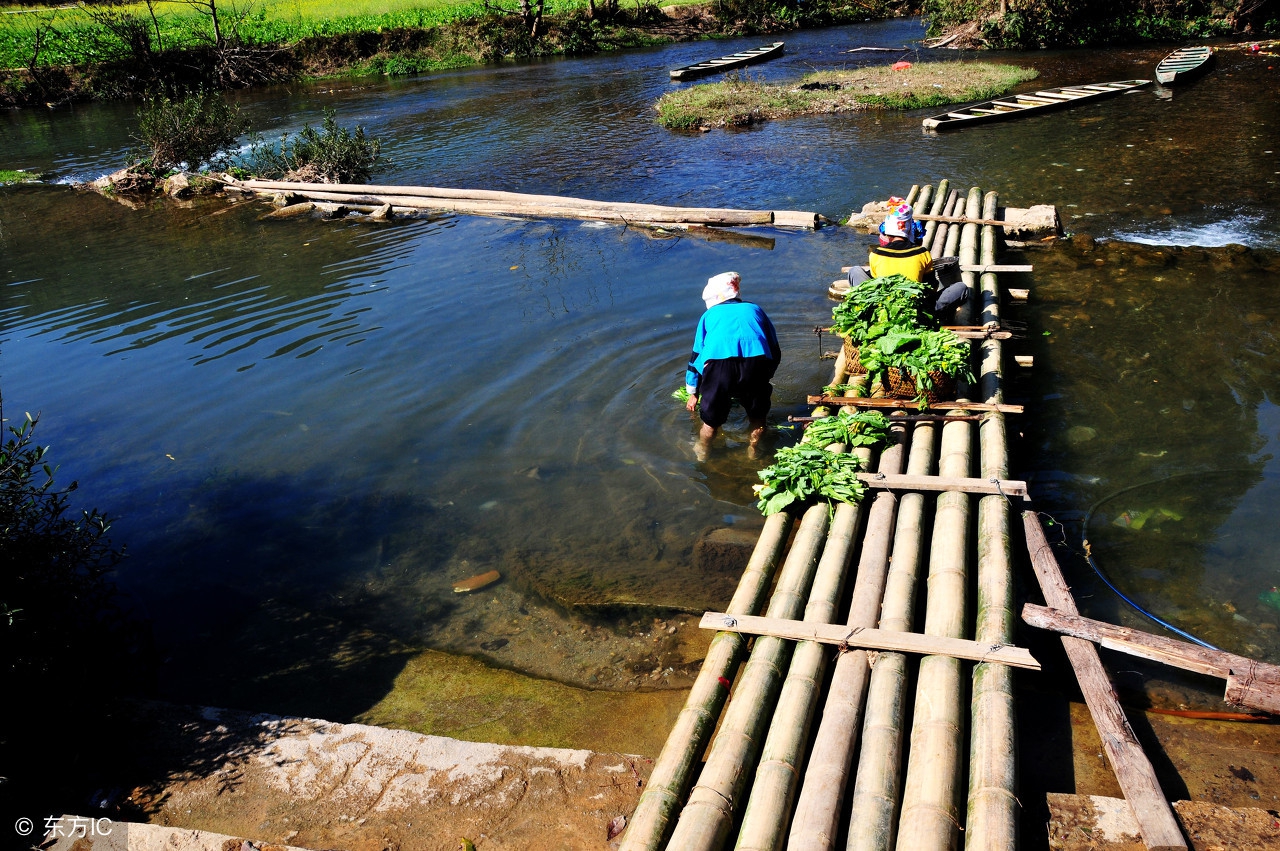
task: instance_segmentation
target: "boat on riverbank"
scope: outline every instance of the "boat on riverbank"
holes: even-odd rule
[[[1184,47],[1163,58],[1156,67],[1156,80],[1163,85],[1182,83],[1199,76],[1209,69],[1213,54],[1212,48],[1207,46]]]
[[[1049,111],[1125,93],[1150,84],[1151,80],[1136,79],[1103,83],[1065,86],[987,100],[924,119],[923,126],[926,130],[947,130],[959,127],[995,122],[1031,113]]]
[[[708,60],[670,70],[671,80],[682,80],[730,70],[765,61],[782,55],[785,42],[776,42],[769,45]]]

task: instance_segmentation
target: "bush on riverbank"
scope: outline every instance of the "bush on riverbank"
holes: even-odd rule
[[[373,173],[379,157],[381,145],[379,140],[366,138],[363,126],[357,125],[354,132],[337,125],[334,110],[325,110],[322,128],[319,132],[307,124],[293,139],[284,133],[278,144],[255,141],[249,155],[249,170],[258,177],[309,182],[342,183],[365,183]]]
[[[1009,2],[1002,14],[999,3],[991,0],[924,0],[924,12],[930,22],[930,34],[959,33],[967,45],[1003,49],[1022,49],[1093,46],[1150,40],[1175,41],[1229,33],[1236,27],[1244,28],[1243,19],[1237,20],[1234,5],[1216,0],[1172,0],[1054,0],[1044,3]],[[1248,5],[1280,7],[1276,0],[1255,1]],[[1277,27],[1275,20],[1280,14],[1272,14],[1271,28]]]
[[[809,73],[796,85],[772,85],[737,74],[729,75],[721,82],[700,84],[670,92],[658,101],[659,124],[672,129],[746,126],[769,119],[880,108],[907,109],[940,106],[993,97],[1005,92],[1018,83],[1037,77],[1034,70],[999,64],[950,62],[946,63],[921,63],[897,72],[886,66]]]
[[[390,8],[367,0],[332,6],[329,0],[265,0],[256,6],[230,6],[223,0],[193,0],[187,3],[49,9],[15,16],[0,33],[0,70],[0,106],[58,105],[76,99],[134,97],[161,90],[175,94],[201,87],[236,88],[298,77],[343,73],[403,75],[512,58],[581,54],[709,36],[767,32],[844,23],[914,12],[916,0],[894,6],[894,0],[872,0],[862,6],[843,0],[717,0],[709,12],[688,5],[660,10],[652,0],[638,0],[634,8],[623,8],[614,0],[547,0],[536,37],[518,12],[505,14],[478,2],[390,0]]]

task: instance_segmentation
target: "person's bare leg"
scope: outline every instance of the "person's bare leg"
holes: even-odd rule
[[[698,461],[705,461],[708,455],[711,443],[718,429],[703,423],[700,428],[699,433],[694,446],[696,456]]]
[[[748,450],[750,455],[754,457],[756,449],[764,433],[766,425],[764,420],[750,420],[749,425],[750,430]]]

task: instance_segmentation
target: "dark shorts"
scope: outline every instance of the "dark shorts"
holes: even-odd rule
[[[706,361],[699,386],[701,420],[710,427],[718,428],[726,422],[732,402],[736,400],[742,404],[750,420],[763,421],[771,408],[772,386],[770,382],[776,368],[771,359],[764,355],[748,358],[740,357]]]

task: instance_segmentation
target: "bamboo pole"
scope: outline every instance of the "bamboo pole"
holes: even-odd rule
[[[684,799],[693,773],[694,763],[703,753],[719,718],[728,694],[728,683],[741,663],[747,637],[735,633],[721,632],[714,637],[690,694],[661,752],[622,839],[621,851],[654,851],[662,847],[671,827],[671,817]],[[781,554],[793,527],[793,514],[781,512],[768,517],[744,574],[726,611],[731,614],[754,614],[758,612]],[[831,383],[844,383],[848,376],[845,356],[842,350],[835,361]],[[831,413],[830,409],[819,407],[810,412],[816,416]]]
[[[937,257],[945,256],[945,247],[950,233],[955,230],[953,226],[944,221],[935,223],[937,226],[930,244],[930,252],[932,256]],[[947,196],[945,204],[941,209],[942,214],[949,217],[953,214],[959,201],[959,196],[957,190],[951,190]],[[928,224],[926,224],[926,237],[928,234]]]
[[[880,653],[872,670],[856,778],[850,805],[848,851],[886,851],[893,849],[902,772],[902,742],[910,660],[902,653]],[[911,631],[924,540],[926,497],[918,492],[901,497],[894,535],[893,556],[887,577],[880,623],[882,630]],[[908,474],[927,475],[933,468],[936,456],[937,428],[930,423],[920,423],[912,430]]]
[[[672,814],[684,796],[696,761],[704,751],[728,694],[728,683],[740,664],[746,641],[746,637],[730,632],[720,632],[713,638],[696,680],[657,761],[630,821],[621,846],[624,851],[655,851],[661,846]],[[750,560],[726,611],[732,614],[754,614],[758,612],[793,524],[792,514],[781,512],[767,518]]]
[[[1002,664],[980,663],[973,668],[970,728],[969,784],[966,823],[966,844],[979,848],[1017,849],[1018,802],[1016,796],[1016,718],[1012,668]],[[1012,642],[1015,616],[1010,538],[1010,504],[1003,495],[981,497],[978,504],[978,549],[975,639],[982,643]],[[981,472],[983,478],[1008,476],[1007,444],[1004,415],[995,412],[979,425]],[[981,396],[989,403],[1002,403],[1002,342],[992,338],[981,343]],[[995,273],[981,275],[981,322],[1000,323],[1000,295]],[[986,224],[981,231],[981,259],[984,264],[995,262],[996,228]],[[983,200],[983,217],[993,216],[997,206],[997,193],[991,192]]]
[[[776,637],[757,637],[699,776],[680,815],[668,847],[685,851],[719,851],[728,835],[740,795],[756,761],[761,737],[772,713],[784,668],[791,658],[792,642]],[[806,510],[781,572],[767,612],[768,617],[794,618],[801,610],[811,586],[828,525],[828,504],[820,502]]]
[[[797,644],[764,746],[735,847],[743,850],[781,849],[788,829],[811,724],[820,698],[820,688],[827,666],[828,650],[816,641],[802,641]],[[839,505],[805,613],[805,622],[826,624],[834,622],[847,568],[854,549],[854,537],[864,508],[861,502],[855,512],[852,506]],[[902,424],[892,426],[890,443],[881,454],[877,469],[884,473],[900,469],[905,430]],[[866,535],[874,534],[875,508]]]
[[[931,203],[922,200],[920,204],[915,206],[924,207],[928,204],[928,212],[935,215],[942,213],[946,200],[949,184],[949,180],[943,179],[932,194]],[[936,222],[931,221],[925,223],[925,233],[923,244],[932,245],[938,226]],[[927,185],[921,194],[930,189]]]
[[[851,765],[870,670],[868,652],[860,649],[840,654],[837,659],[810,761],[805,771],[788,840],[788,847],[818,850],[833,848],[837,838],[841,805]],[[889,558],[891,539],[898,499],[891,491],[880,491],[869,511],[868,528],[864,536],[847,623],[851,627],[874,627],[878,619]],[[886,452],[879,469],[886,474],[901,472],[904,450],[896,445],[896,452]]]
[[[963,726],[962,700],[965,690],[962,663],[950,657],[928,656],[920,661],[908,765],[896,847],[901,851],[926,851],[955,848],[960,827],[958,803],[960,744]],[[962,492],[939,495],[930,550],[925,633],[963,638],[966,628],[966,600],[968,577],[968,538],[971,509],[971,498]],[[973,427],[968,421],[944,424],[938,475],[967,477],[972,467]],[[961,227],[960,248],[962,262],[974,263],[977,258],[977,225],[968,224]],[[967,217],[978,218],[982,195],[976,187],[969,191],[965,207]],[[970,324],[965,316],[959,324]]]

